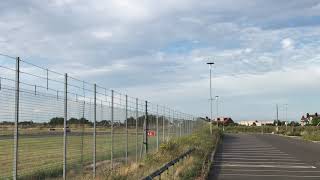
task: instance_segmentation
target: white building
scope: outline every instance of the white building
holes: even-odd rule
[[[260,121],[260,122],[256,120],[251,120],[247,121],[240,121],[239,123],[240,125],[249,126],[254,126],[269,125],[273,125],[273,121]]]

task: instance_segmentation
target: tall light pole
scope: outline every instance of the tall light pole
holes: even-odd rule
[[[288,104],[285,104],[285,120],[287,123],[288,119],[288,112],[287,114],[288,110]]]
[[[211,114],[210,121],[210,131],[212,135],[212,125],[213,115],[212,106],[213,102],[212,93],[212,64],[213,66],[214,62],[208,62],[207,64],[209,65],[210,69],[210,116]],[[217,125],[218,127],[218,122]]]
[[[288,104],[285,104],[285,118],[286,132],[287,130],[288,118],[287,118]]]
[[[279,119],[279,113],[278,104],[276,104],[276,130],[278,134],[278,129],[279,129],[278,125]]]

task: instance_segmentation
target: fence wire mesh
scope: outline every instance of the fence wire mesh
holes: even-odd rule
[[[193,116],[176,111],[167,107],[155,104],[112,90],[60,73],[39,66],[22,59],[0,54],[0,179],[22,179],[55,177],[64,178],[91,173],[95,177],[97,167],[114,168],[129,163],[138,161],[147,153],[157,151],[162,143],[172,138],[190,134],[196,126]]]

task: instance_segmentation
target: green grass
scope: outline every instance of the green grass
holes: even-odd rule
[[[261,132],[266,133],[271,133],[275,131],[275,127],[273,126],[265,126],[261,127],[260,125],[260,127],[256,126],[225,126],[225,132],[228,133],[263,133]]]
[[[21,135],[19,136],[18,175],[20,179],[42,179],[46,177],[58,177],[62,176],[63,160],[63,136],[58,136],[30,137]],[[93,160],[93,135],[86,135],[84,136],[68,136],[67,143],[67,161],[68,173],[72,174],[74,173],[81,174],[84,168],[91,164]],[[11,178],[12,172],[13,150],[13,139],[0,139],[0,177],[4,179]],[[96,140],[96,156],[98,161],[110,160],[111,148],[111,138],[109,134],[107,135],[97,135]],[[114,153],[114,159],[123,160],[125,156],[126,138],[126,134],[114,134],[114,141],[113,145]],[[136,135],[132,130],[128,137],[128,154],[130,159],[135,159],[136,153]],[[156,150],[156,137],[149,137],[150,151]],[[138,148],[138,152],[140,152],[140,147],[142,143],[142,135],[138,135],[139,144]],[[162,134],[159,134],[161,141],[162,139]],[[124,129],[118,131],[124,132]]]
[[[271,132],[288,136],[300,136],[304,139],[307,140],[316,141],[320,141],[320,127],[318,126],[295,126],[297,127],[289,126],[279,126],[277,132],[275,126],[266,126],[262,128],[263,127],[249,126],[227,126],[229,127],[225,127],[225,132],[230,133],[262,133],[260,132],[269,133],[273,133]]]

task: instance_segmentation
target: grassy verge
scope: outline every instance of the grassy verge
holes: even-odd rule
[[[315,141],[320,141],[320,130],[316,130],[312,131],[305,131],[301,132],[302,138],[306,140]]]
[[[225,128],[225,132],[228,133],[263,133],[261,132],[266,133],[271,133],[275,131],[275,127],[273,126],[265,126],[263,127],[259,126],[261,127],[255,126],[226,126]]]
[[[283,126],[279,126],[277,132],[275,126],[267,126],[263,127],[251,126],[228,126],[230,127],[225,127],[225,132],[230,133],[263,133],[261,132],[268,133],[272,133],[281,134],[287,136],[301,136],[301,138],[305,140],[316,141],[320,141],[320,127],[316,126],[303,126],[305,127],[300,126],[292,127],[294,126],[289,126],[287,127]]]
[[[199,179],[204,172],[203,171],[204,164],[215,147],[215,143],[220,134],[218,130],[214,130],[214,132],[211,136],[210,132],[209,127],[205,126],[200,129],[192,134],[187,136],[174,138],[164,143],[162,143],[158,152],[147,155],[141,162],[137,163],[132,163],[126,166],[121,166],[112,171],[112,174],[108,167],[100,167],[98,170],[98,179],[111,179],[115,180],[130,179],[139,179],[149,174],[155,170],[159,168],[164,164],[175,158],[186,151],[191,148],[196,148],[196,150],[187,158],[173,167],[167,172],[162,175],[161,178],[166,179],[181,179],[185,180],[192,179]],[[92,177],[89,176],[84,179],[89,179]]]

